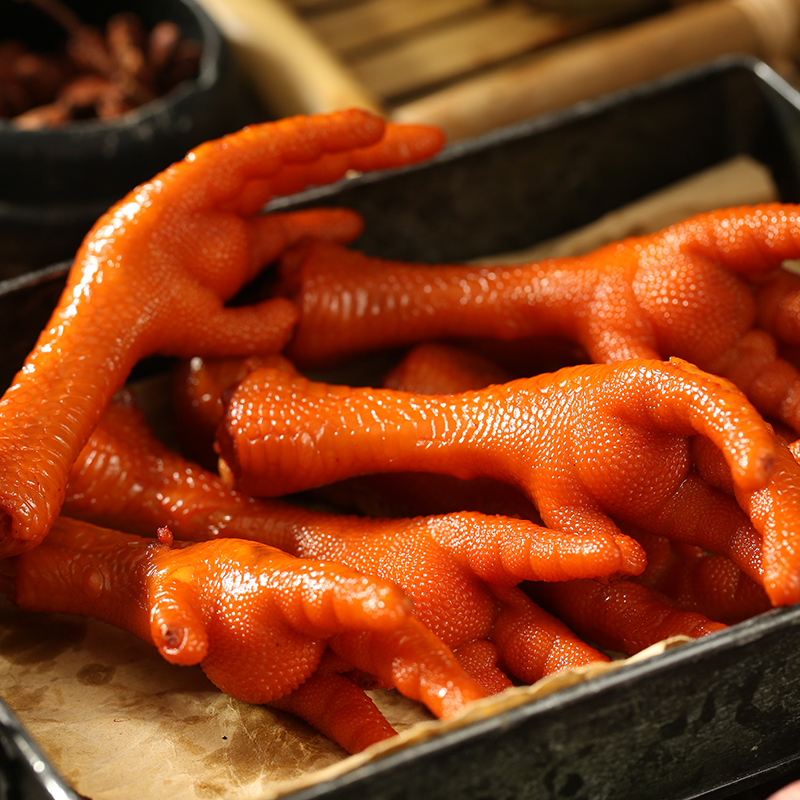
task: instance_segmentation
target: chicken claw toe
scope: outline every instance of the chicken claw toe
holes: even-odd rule
[[[48,539],[39,547],[16,558],[14,600],[22,609],[87,615],[114,624],[156,645],[166,660],[183,665],[200,664],[211,680],[222,690],[246,702],[267,703],[294,690],[315,671],[330,636],[349,630],[387,632],[403,626],[411,613],[410,602],[399,588],[387,582],[366,577],[340,565],[294,558],[266,545],[230,539],[170,547],[149,540],[59,517]]]

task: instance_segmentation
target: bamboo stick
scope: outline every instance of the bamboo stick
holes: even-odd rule
[[[357,77],[376,94],[386,99],[414,91],[420,91],[436,84],[567,38],[583,28],[583,22],[563,15],[536,11],[523,2],[510,2],[497,7],[489,7],[462,20],[457,20],[445,27],[419,33],[362,58],[354,58],[349,63]]]
[[[451,20],[466,12],[488,6],[492,0],[371,0],[346,7],[308,16],[306,22],[319,39],[336,53],[345,54],[361,48],[374,46],[386,39],[413,32],[424,26]]]

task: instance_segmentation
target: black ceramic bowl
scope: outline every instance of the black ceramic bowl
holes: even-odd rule
[[[180,25],[184,38],[199,42],[202,50],[198,78],[182,83],[163,96],[110,121],[86,120],[51,129],[21,130],[6,120],[0,120],[0,277],[10,277],[59,260],[70,258],[97,217],[127,192],[183,156],[192,147],[254,121],[257,117],[219,32],[207,14],[191,0],[121,0],[100,4],[83,0],[68,0],[68,5],[85,22],[102,27],[111,15],[121,10],[137,12],[147,28],[166,18]],[[32,49],[55,48],[67,35],[32,4],[15,0],[0,0],[3,38],[18,39]]]

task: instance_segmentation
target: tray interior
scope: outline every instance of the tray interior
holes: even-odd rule
[[[296,793],[296,799],[365,797],[428,797],[513,798],[554,796],[652,798],[654,785],[663,800],[733,792],[734,787],[794,764],[800,739],[800,678],[785,668],[800,645],[800,609],[783,609],[607,676],[395,753],[349,774]],[[784,201],[800,199],[800,110],[795,93],[760,62],[727,60],[452,146],[430,164],[390,174],[366,176],[271,203],[271,209],[323,203],[359,209],[366,219],[366,233],[357,246],[374,255],[425,261],[451,261],[518,249],[590,222],[602,214],[736,154],[747,153],[769,167]],[[67,265],[56,266],[0,285],[0,381],[7,386],[45,323],[63,285]]]

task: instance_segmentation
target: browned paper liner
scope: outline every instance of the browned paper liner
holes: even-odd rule
[[[219,692],[198,668],[173,667],[161,658],[154,648],[117,629],[95,621],[61,616],[23,614],[6,605],[0,613],[0,694],[63,776],[79,793],[94,800],[142,800],[165,797],[181,800],[200,798],[260,798],[292,780],[342,760],[346,755],[342,750],[295,719],[271,709],[239,703]]]
[[[435,720],[420,706],[386,690],[371,694],[399,734],[396,738],[349,757],[337,746],[292,717],[266,707],[243,704],[217,691],[198,668],[181,668],[166,663],[153,648],[125,633],[96,621],[56,615],[24,614],[6,604],[0,611],[0,694],[65,779],[82,795],[93,800],[143,800],[168,796],[172,800],[224,797],[228,800],[270,800],[337,776],[384,755],[648,657],[688,640],[674,639],[655,646],[626,661],[600,663],[550,676],[532,686],[513,689],[470,706],[463,714],[446,721]]]
[[[746,205],[777,201],[778,193],[769,170],[750,156],[740,155],[669,186],[633,203],[608,213],[594,222],[580,229],[515,252],[474,259],[472,263],[523,263],[547,258],[583,254],[615,241],[628,237],[652,233],[695,214],[727,206]]]

